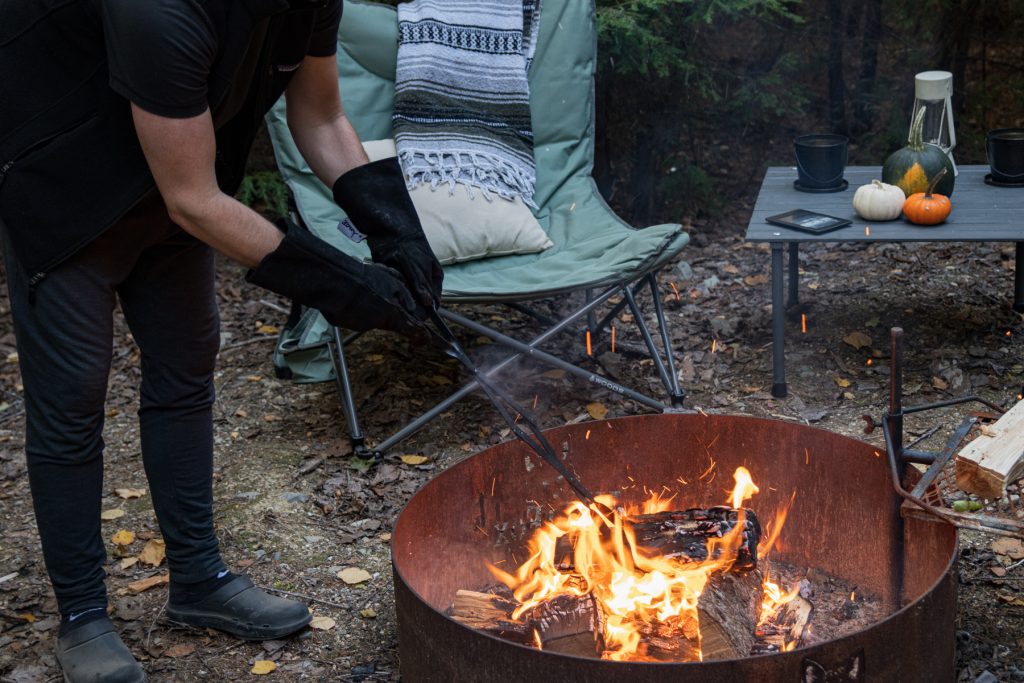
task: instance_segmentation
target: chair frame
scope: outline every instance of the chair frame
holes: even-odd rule
[[[679,384],[667,325],[656,279],[657,270],[638,275],[630,281],[609,286],[595,295],[593,289],[584,289],[585,303],[563,318],[555,319],[540,313],[519,302],[505,303],[510,307],[547,323],[549,327],[529,341],[519,340],[443,307],[438,311],[444,319],[492,340],[508,349],[511,353],[482,373],[487,378],[494,377],[520,360],[527,357],[622,395],[658,412],[682,409],[685,393]],[[564,332],[574,323],[585,318],[591,335],[599,340],[615,318],[628,307],[670,401],[671,406],[614,381],[603,375],[581,368],[538,347]],[[345,416],[354,453],[364,460],[380,460],[386,452],[421,429],[455,403],[479,388],[477,381],[472,380],[371,448],[359,420],[345,349],[364,334],[358,331],[344,336],[340,328],[332,327],[330,336],[316,343],[291,347],[286,353],[325,348],[332,365],[341,409]],[[649,289],[654,305],[654,312],[663,349],[659,349],[637,301],[637,294],[645,288]],[[596,316],[597,309],[617,295],[622,297],[599,321]]]

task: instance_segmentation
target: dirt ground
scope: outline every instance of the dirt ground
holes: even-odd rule
[[[394,519],[413,492],[438,471],[502,439],[502,425],[496,413],[476,397],[463,401],[399,448],[397,454],[424,456],[420,465],[393,458],[369,471],[353,467],[333,385],[295,385],[275,378],[269,358],[285,302],[247,285],[236,265],[223,261],[219,265],[223,339],[217,376],[216,441],[217,518],[224,554],[234,570],[247,572],[261,585],[308,601],[321,626],[284,641],[249,645],[222,635],[176,628],[163,617],[164,585],[133,594],[134,582],[165,574],[165,567],[134,560],[158,534],[148,495],[116,489],[145,489],[136,421],[138,357],[122,320],[118,320],[108,405],[105,498],[112,520],[103,522],[107,540],[123,529],[134,533],[134,540],[118,548],[110,539],[109,584],[113,619],[155,682],[247,679],[257,659],[274,661],[276,680],[397,680],[399,673],[388,539]],[[741,241],[750,203],[715,221],[691,225],[692,245],[660,277],[688,407],[811,424],[880,445],[880,430],[864,435],[864,414],[879,418],[887,401],[888,329],[901,325],[906,331],[906,384],[909,402],[926,402],[975,393],[1002,404],[1014,399],[1024,383],[1023,319],[1011,310],[1013,246],[996,244],[811,246],[802,255],[801,308],[790,312],[787,349],[790,395],[782,400],[771,398],[770,329],[767,249]],[[23,411],[14,340],[5,298],[0,305],[0,412],[0,680],[18,683],[60,680],[52,651],[59,621],[37,543],[23,458]],[[1024,565],[993,550],[991,537],[973,533],[962,535],[957,643],[958,681],[975,681],[986,669],[1000,681],[1024,681]],[[358,398],[369,435],[386,435],[416,411],[432,405],[466,377],[437,349],[374,333],[350,348]],[[523,363],[510,386],[527,402],[533,394],[546,427],[589,418],[586,404],[601,403],[612,417],[643,412],[634,402],[570,378],[542,374],[548,369]],[[618,354],[600,344],[589,360],[577,335],[562,336],[551,346],[636,388],[658,392],[650,365],[627,351],[641,342],[619,326]],[[959,422],[965,411],[949,410],[907,423],[911,436],[939,427],[929,446]],[[526,336],[532,321],[501,307],[476,307],[467,310]],[[496,357],[496,349],[465,336],[471,354],[483,364]],[[338,576],[346,567],[365,570],[370,578],[348,585]],[[806,315],[807,331],[801,334],[800,313]]]

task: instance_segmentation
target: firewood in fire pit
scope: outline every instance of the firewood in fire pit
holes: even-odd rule
[[[761,571],[754,569],[746,572],[731,572],[713,575],[699,598],[698,610],[701,639],[701,649],[704,661],[738,658],[748,656],[755,642],[755,635],[763,594],[763,584]]]
[[[737,557],[732,568],[738,570],[754,568],[757,564],[757,547],[761,533],[761,527],[753,511],[748,509],[741,515],[739,510],[725,506],[717,506],[710,508],[697,508],[636,516],[632,520],[638,546],[648,554],[688,561],[702,561],[708,559],[708,539],[723,537],[739,525],[743,525],[743,540],[738,549]]]
[[[542,602],[520,615],[519,619],[512,619],[512,612],[520,605],[516,601],[493,594],[459,589],[452,607],[448,611],[449,616],[466,626],[493,634],[504,639],[525,644],[534,644],[539,639],[544,649],[582,656],[599,657],[604,648],[603,637],[603,615],[591,594],[580,596],[564,594]]]
[[[468,627],[490,633],[504,639],[525,644],[533,642],[534,638],[530,625],[522,621],[512,619],[511,613],[520,605],[514,600],[505,598],[495,594],[464,590],[458,590],[453,604],[447,612],[454,620]]]

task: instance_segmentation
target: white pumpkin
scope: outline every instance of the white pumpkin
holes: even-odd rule
[[[856,190],[853,200],[853,207],[857,214],[865,220],[876,221],[882,221],[893,220],[900,217],[906,197],[903,191],[900,187],[882,182],[874,179],[871,183],[861,186]]]

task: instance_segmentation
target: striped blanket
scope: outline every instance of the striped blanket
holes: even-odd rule
[[[472,195],[475,187],[489,199],[491,193],[510,199],[519,196],[531,207],[536,179],[527,74],[533,56],[539,20],[540,0],[416,0],[398,5],[399,32],[394,119],[397,152],[411,189],[422,183],[447,184],[451,193],[459,183]]]

